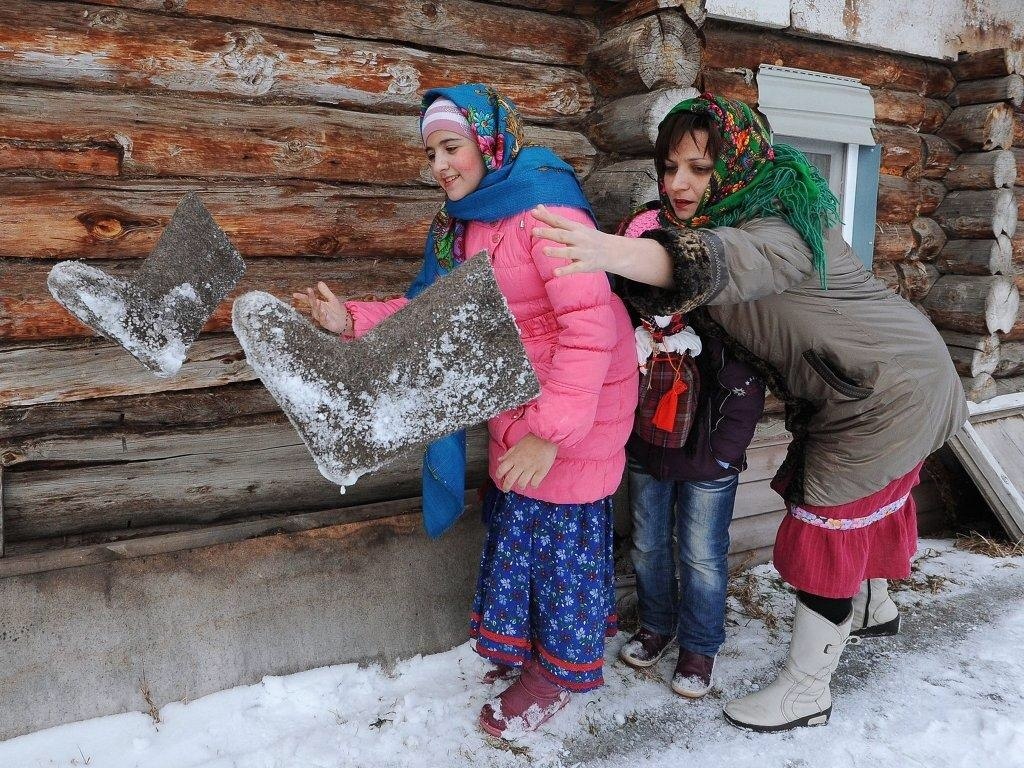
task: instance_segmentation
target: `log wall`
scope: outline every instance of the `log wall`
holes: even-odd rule
[[[299,439],[248,367],[230,328],[230,301],[240,292],[262,288],[282,298],[321,278],[345,298],[399,295],[418,270],[426,228],[443,198],[430,179],[417,129],[418,100],[427,88],[471,80],[490,82],[518,104],[527,122],[527,140],[553,147],[586,178],[597,153],[582,129],[598,98],[585,69],[600,36],[595,3],[439,1],[430,3],[195,0],[104,0],[94,3],[0,0],[0,284],[0,546],[6,545],[6,568],[22,563],[81,562],[109,557],[110,547],[149,552],[206,542],[204,531],[242,538],[286,524],[281,520],[335,509],[334,523],[416,512],[419,468],[408,462],[363,481],[344,496],[320,477]],[[157,380],[114,345],[95,337],[51,298],[45,276],[58,259],[86,259],[114,275],[129,274],[153,247],[180,198],[195,190],[248,262],[240,286],[219,306],[177,377]],[[471,487],[484,478],[483,432],[471,439]]]

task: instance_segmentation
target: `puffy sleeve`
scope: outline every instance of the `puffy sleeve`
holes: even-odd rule
[[[541,438],[561,445],[570,446],[582,440],[592,428],[596,417],[598,401],[611,361],[617,338],[616,318],[611,305],[612,295],[607,276],[603,273],[576,274],[556,277],[552,271],[567,262],[544,255],[543,248],[559,244],[530,235],[530,254],[542,279],[558,325],[550,372],[539,396],[527,406],[524,421],[531,432]],[[556,214],[590,226],[594,225],[586,212],[573,208],[551,207]],[[526,232],[543,225],[527,214]]]
[[[353,319],[353,332],[351,338],[359,338],[388,317],[394,314],[408,304],[409,300],[403,297],[380,301],[351,301],[345,302],[344,306]]]
[[[626,280],[623,286],[624,296],[641,312],[658,315],[687,312],[704,305],[741,303],[784,291],[807,280],[814,272],[811,250],[797,231],[780,218],[764,218],[747,222],[738,227],[721,227],[709,229],[662,228],[645,232],[642,236],[654,239],[663,246],[670,256],[675,284],[673,288],[663,289]]]

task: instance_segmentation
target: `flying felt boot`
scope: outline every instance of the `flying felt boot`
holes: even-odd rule
[[[901,620],[898,608],[888,593],[888,583],[886,579],[870,579],[862,582],[860,590],[853,600],[853,618],[851,635],[859,637],[870,637],[891,636],[899,633]]]
[[[195,194],[191,192],[181,201],[152,252],[130,278],[121,280],[81,261],[63,261],[54,266],[48,275],[47,284],[54,298],[84,324],[108,339],[117,343],[159,377],[168,377],[177,373],[185,359],[189,348],[223,299],[234,287],[245,271],[244,261]]]
[[[345,342],[315,327],[294,308],[263,292],[249,292],[237,298],[233,307],[233,326],[250,364],[295,427],[324,476],[342,488],[402,456],[423,450],[429,443],[528,402],[539,394],[539,385],[520,338],[518,328],[498,287],[486,254],[478,255],[460,266],[358,340]]]

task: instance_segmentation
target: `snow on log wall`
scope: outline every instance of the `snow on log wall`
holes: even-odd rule
[[[580,129],[596,100],[583,66],[598,37],[595,4],[537,0],[499,3],[453,0],[408,3],[323,1],[105,0],[85,3],[0,0],[0,302],[0,453],[2,529],[8,557],[149,535],[177,537],[168,546],[189,547],[187,532],[212,525],[246,525],[260,515],[351,508],[347,519],[415,511],[419,468],[410,463],[365,480],[343,497],[319,475],[298,437],[249,369],[230,329],[230,302],[237,293],[260,288],[283,298],[321,278],[344,298],[401,294],[418,269],[427,226],[443,197],[429,179],[417,128],[418,101],[424,89],[470,80],[488,81],[518,103],[527,121],[527,139],[553,147],[586,178],[596,153]],[[129,272],[151,250],[178,202],[195,190],[247,261],[247,275],[212,317],[179,375],[157,380],[117,347],[94,336],[51,299],[45,277],[57,259],[85,259],[115,275]],[[471,438],[473,485],[484,478],[484,434],[478,429]]]

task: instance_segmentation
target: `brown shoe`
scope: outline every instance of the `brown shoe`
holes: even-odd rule
[[[650,667],[657,663],[674,641],[672,636],[661,635],[641,627],[621,648],[619,654],[620,659],[628,665],[632,667],[641,669]]]
[[[712,684],[712,676],[716,657],[699,654],[681,648],[671,684],[672,690],[682,696],[689,698],[701,698],[711,690]]]

